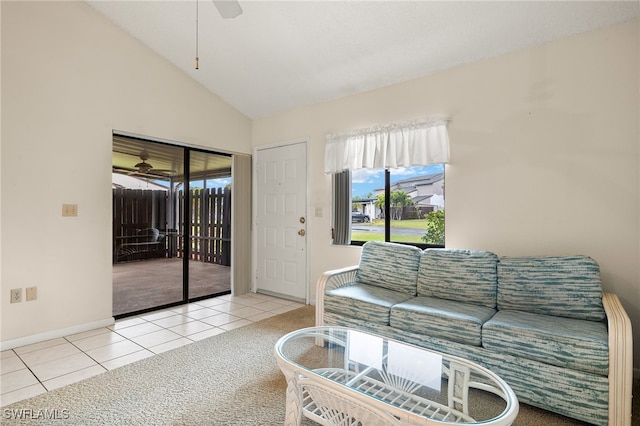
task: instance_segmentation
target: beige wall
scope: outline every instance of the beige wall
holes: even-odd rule
[[[110,319],[112,310],[111,247],[111,135],[113,129],[229,152],[252,153],[250,120],[201,87],[192,79],[114,26],[83,2],[10,2],[2,1],[2,77],[1,190],[2,213],[1,316],[0,340],[4,343],[31,336],[39,336],[54,331],[87,326]],[[8,303],[9,289],[38,286],[38,300],[13,304]],[[79,214],[77,218],[61,218],[62,203],[77,203]]]
[[[501,256],[583,254],[591,256],[600,264],[605,290],[619,294],[633,322],[636,347],[640,346],[639,118],[639,25],[636,21],[449,70],[404,83],[254,121],[253,146],[309,136],[309,173],[310,219],[308,223],[310,270],[309,282],[313,285],[324,270],[357,263],[360,250],[354,247],[332,247],[330,237],[331,184],[322,171],[324,136],[330,133],[442,114],[450,117],[451,163],[446,168],[446,246],[454,248],[487,249]],[[316,208],[323,208],[324,217],[313,217]],[[636,351],[635,366],[640,367],[640,351]]]

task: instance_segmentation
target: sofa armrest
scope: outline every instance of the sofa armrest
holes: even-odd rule
[[[342,287],[354,281],[359,267],[358,265],[352,266],[324,272],[319,279],[316,286],[316,326],[320,326],[324,325],[324,294],[326,290]]]
[[[610,293],[603,293],[603,302],[608,324],[609,346],[609,425],[631,426],[633,371],[633,343],[631,323],[629,318],[617,295]]]

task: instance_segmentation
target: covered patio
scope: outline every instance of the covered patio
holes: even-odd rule
[[[182,278],[183,274],[181,258],[164,258],[162,259],[150,259],[142,261],[118,263],[113,265],[113,315],[117,316],[182,301],[183,295]],[[228,293],[230,289],[230,267],[216,264],[196,261],[189,261],[189,298],[197,298],[215,294]]]

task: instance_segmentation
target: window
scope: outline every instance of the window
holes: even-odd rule
[[[340,245],[359,244],[372,240],[414,244],[423,247],[431,246],[444,247],[444,164],[449,163],[449,143],[446,119],[436,117],[428,119],[357,130],[346,133],[330,134],[326,135],[325,156],[325,173],[332,175],[334,201],[333,208],[333,242]]]
[[[391,169],[361,169],[351,172],[351,244],[358,245],[370,240],[413,244],[422,247],[444,247],[444,164]]]

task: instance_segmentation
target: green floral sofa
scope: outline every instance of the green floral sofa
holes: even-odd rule
[[[413,246],[368,241],[363,247],[359,265],[323,273],[317,284],[316,325],[337,325],[362,329],[438,351],[466,358],[489,368],[509,383],[521,402],[596,425],[631,425],[632,345],[630,320],[616,295],[602,292],[599,265],[587,256],[501,257],[487,251],[440,249],[421,250]]]

